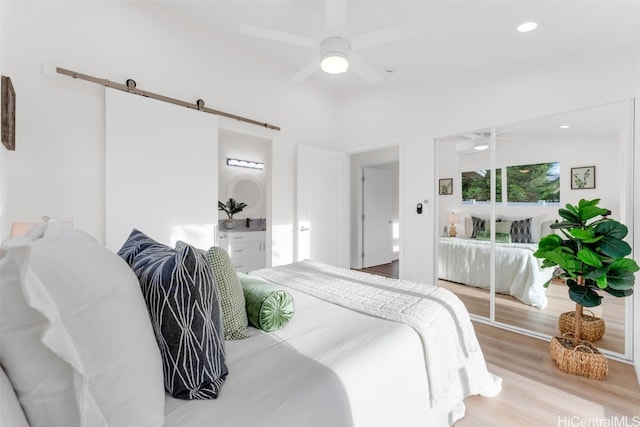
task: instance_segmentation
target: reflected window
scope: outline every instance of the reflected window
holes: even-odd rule
[[[462,200],[463,204],[472,204],[485,202],[487,203],[491,201],[491,177],[492,171],[483,169],[481,170],[462,172]],[[496,172],[496,198],[497,202],[502,202],[502,174],[500,168]]]
[[[542,200],[546,203],[560,203],[560,166],[559,162],[551,162],[538,164],[509,166],[506,169],[506,177],[507,199],[507,203],[534,203],[539,204]]]

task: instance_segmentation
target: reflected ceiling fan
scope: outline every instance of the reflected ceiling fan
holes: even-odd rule
[[[460,153],[470,153],[484,151],[489,149],[491,133],[490,131],[478,131],[474,132],[470,132],[459,135],[459,137],[447,141],[452,142],[456,144],[456,151]],[[505,140],[520,139],[516,136],[504,136],[502,132],[497,132],[496,137],[497,142]]]
[[[365,48],[400,40],[404,40],[425,32],[429,29],[425,22],[416,22],[387,28],[357,35],[348,40],[344,35],[346,8],[346,0],[325,0],[325,17],[327,37],[321,40],[316,40],[297,35],[263,27],[251,25],[241,25],[241,34],[317,49],[317,55],[294,75],[291,80],[296,83],[300,83],[309,77],[319,68],[330,74],[339,74],[351,70],[367,83],[375,83],[381,79],[381,75],[360,59],[352,52]]]

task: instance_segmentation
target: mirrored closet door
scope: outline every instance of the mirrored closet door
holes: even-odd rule
[[[611,217],[630,227],[628,243],[632,245],[633,191],[633,100],[616,102],[527,120],[496,127],[466,132],[436,139],[436,179],[439,191],[437,199],[437,229],[439,237],[436,247],[438,283],[457,294],[475,318],[535,336],[546,337],[558,334],[558,318],[561,313],[576,309],[565,284],[554,278],[548,287],[542,286],[552,277],[553,269],[541,269],[539,260],[532,256],[541,237],[552,232],[549,226],[558,218],[557,211],[568,203],[577,204],[580,199],[601,199],[601,206],[611,210]],[[631,359],[632,298],[618,298],[605,294],[601,305],[590,310],[606,322],[606,334],[596,344],[600,349],[619,358]],[[452,227],[456,236],[450,237]]]

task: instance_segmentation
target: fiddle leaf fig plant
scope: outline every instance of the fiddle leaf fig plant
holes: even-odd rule
[[[226,213],[229,219],[233,219],[233,215],[242,211],[247,205],[242,202],[238,202],[233,198],[229,198],[229,200],[225,203],[218,201],[218,210],[223,211]]]
[[[600,199],[588,200],[581,199],[577,206],[569,204],[557,211],[563,221],[552,224],[551,228],[559,231],[562,235],[554,234],[546,236],[540,240],[535,256],[543,260],[542,267],[558,267],[554,276],[566,279],[570,299],[576,303],[576,319],[582,318],[582,307],[594,307],[600,305],[603,297],[599,293],[604,292],[616,297],[624,297],[632,295],[635,282],[635,274],[639,269],[638,264],[631,258],[626,257],[631,253],[631,247],[623,240],[628,233],[628,228],[619,222],[608,217],[611,212],[607,209],[598,206]],[[577,346],[580,334],[580,321],[575,321],[574,342]],[[551,280],[544,284],[549,286]]]

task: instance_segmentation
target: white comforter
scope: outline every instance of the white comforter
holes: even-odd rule
[[[553,269],[541,269],[539,260],[532,255],[538,246],[534,244],[497,243],[495,254],[496,269],[495,274],[495,292],[511,295],[526,304],[542,309],[547,306],[547,300],[544,285],[552,276]],[[464,284],[470,286],[488,289],[490,281],[490,242],[471,239],[441,238],[439,242],[439,253],[438,274],[441,279]]]
[[[340,269],[323,272],[312,267],[318,263],[304,262],[288,266],[259,270],[258,275],[272,279],[293,295],[296,307],[295,317],[282,329],[268,334],[256,330],[249,339],[227,342],[227,362],[230,372],[219,398],[213,401],[181,401],[167,396],[166,409],[166,426],[416,426],[449,426],[464,414],[463,398],[472,394],[494,395],[500,391],[500,379],[488,373],[471,324],[465,314],[458,333],[438,329],[438,322],[450,322],[457,310],[447,305],[433,306],[432,327],[434,354],[446,352],[437,345],[448,348],[452,345],[473,349],[468,357],[461,357],[457,352],[440,359],[441,366],[425,366],[424,342],[414,328],[400,322],[385,320],[324,301],[295,289],[309,283],[337,282],[339,287],[351,283],[353,295],[369,293],[362,281],[382,281],[386,287],[404,283]],[[453,372],[447,365],[457,366],[461,363],[460,369],[442,385],[447,391],[434,400],[430,392],[429,371]],[[394,299],[389,295],[396,294],[397,309],[404,305],[402,294],[414,298],[419,290],[395,292],[374,287],[380,303],[393,311]]]

